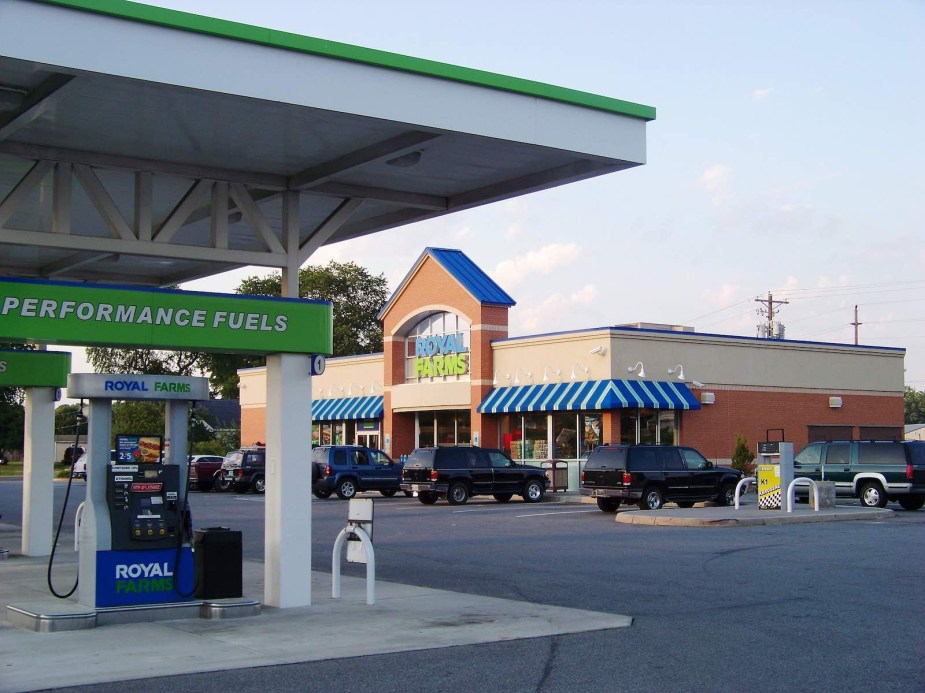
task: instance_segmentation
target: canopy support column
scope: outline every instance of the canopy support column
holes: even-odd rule
[[[45,556],[50,554],[52,545],[54,505],[53,498],[53,469],[55,453],[54,432],[54,387],[30,387],[26,389],[25,402],[22,530],[22,554],[28,556]]]
[[[265,605],[277,607],[296,607],[311,605],[311,386],[311,355],[275,354],[267,357],[265,549]]]

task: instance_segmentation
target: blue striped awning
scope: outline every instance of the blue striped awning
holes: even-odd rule
[[[312,401],[312,421],[356,420],[361,419],[376,419],[381,417],[383,412],[383,396],[352,397],[329,399],[317,399]]]
[[[630,408],[699,410],[700,404],[685,384],[670,381],[616,380],[599,380],[595,381],[574,381],[566,383],[539,384],[493,388],[479,405],[478,412],[486,413],[561,411],[583,410],[587,411]]]

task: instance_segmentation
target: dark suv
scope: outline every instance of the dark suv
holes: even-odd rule
[[[377,490],[384,496],[392,497],[400,490],[402,464],[395,462],[381,450],[349,445],[331,446],[317,446],[312,452],[313,474],[313,495],[319,498],[326,498],[335,492],[340,499],[350,499],[360,491]]]
[[[255,493],[261,494],[265,492],[265,458],[266,452],[264,447],[251,447],[232,451],[226,454],[221,470],[221,482],[217,485],[221,488],[233,488],[236,492],[241,493],[251,490]]]
[[[479,495],[491,495],[499,502],[507,502],[515,495],[521,495],[525,502],[537,502],[543,499],[549,481],[543,469],[516,464],[501,450],[476,447],[438,447],[434,448],[419,448],[413,451],[406,461],[402,473],[401,489],[407,492],[417,492],[420,503],[433,504],[439,497],[445,497],[450,505],[460,505],[465,503],[469,497]]]
[[[667,502],[674,502],[681,508],[691,508],[696,502],[715,501],[721,506],[734,503],[735,489],[743,474],[735,469],[716,466],[696,450],[689,447],[645,445],[606,445],[595,448],[590,454],[581,475],[581,494],[596,498],[598,507],[605,512],[615,512],[624,500],[635,502],[640,509],[658,510]]]
[[[835,482],[836,496],[857,497],[865,507],[885,507],[889,499],[897,502],[906,510],[919,510],[925,505],[925,441],[846,441],[813,442],[801,450],[794,458],[794,476]],[[808,496],[808,488],[799,486],[794,490],[797,496]]]

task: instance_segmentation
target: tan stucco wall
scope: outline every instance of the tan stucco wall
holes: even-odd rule
[[[688,333],[639,333],[614,330],[598,330],[506,340],[494,344],[495,375],[498,386],[511,385],[517,376],[522,384],[544,382],[544,369],[549,382],[568,381],[574,368],[578,380],[621,379],[638,379],[626,370],[641,361],[648,380],[672,380],[669,369],[681,364],[688,384],[695,380],[711,387],[812,389],[848,392],[903,393],[903,351],[824,344],[809,344],[772,340],[745,340]],[[590,353],[597,346],[607,350],[601,355]]]

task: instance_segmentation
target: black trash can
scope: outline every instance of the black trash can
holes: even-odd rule
[[[199,599],[242,598],[242,533],[225,527],[211,527],[194,531],[194,564],[196,587],[195,596]]]

